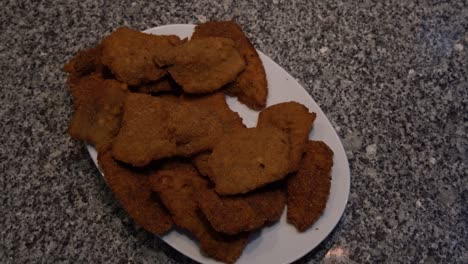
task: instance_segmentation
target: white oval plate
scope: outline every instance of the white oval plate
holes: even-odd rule
[[[324,240],[337,224],[343,213],[347,202],[350,189],[350,174],[348,162],[344,149],[336,132],[329,121],[316,103],[301,85],[288,73],[263,53],[258,51],[265,68],[268,82],[269,93],[267,101],[268,106],[287,101],[296,101],[303,104],[317,114],[313,129],[310,135],[310,139],[323,141],[334,151],[334,165],[332,169],[332,179],[330,195],[324,213],[315,224],[304,233],[300,233],[291,225],[286,222],[286,209],[279,222],[270,227],[262,228],[261,234],[253,236],[255,238],[249,242],[242,255],[236,263],[240,264],[255,263],[289,263],[298,259],[313,249]],[[161,237],[169,245],[183,254],[201,263],[220,263],[202,255],[196,242],[175,230]],[[182,38],[190,37],[194,29],[194,25],[182,24],[176,24],[157,27],[146,30],[144,32],[154,34],[175,34]],[[227,102],[232,109],[240,114],[245,124],[249,127],[256,127],[258,112],[250,109],[232,97],[227,97]],[[93,161],[97,166],[97,154],[94,148],[88,144],[88,149]]]

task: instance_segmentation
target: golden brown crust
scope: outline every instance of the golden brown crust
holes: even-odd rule
[[[155,234],[162,235],[171,229],[173,225],[171,217],[152,191],[149,184],[149,175],[142,172],[137,172],[119,163],[112,158],[110,151],[103,151],[98,154],[98,161],[100,166],[103,171],[106,182],[123,207],[135,222],[142,226],[146,230]]]
[[[265,224],[271,224],[277,222],[280,218],[282,214],[286,204],[286,193],[285,191],[286,187],[284,181],[280,181],[253,192],[248,198],[249,204],[256,210],[258,214],[262,215],[265,219]]]
[[[211,154],[211,152],[207,151],[209,152],[203,152],[196,155],[192,158],[192,163],[197,169],[200,174],[204,176],[207,176],[211,174],[211,170],[208,161]]]
[[[276,222],[280,217],[284,209],[286,201],[282,184],[277,186],[264,188],[243,195],[231,196],[220,196],[212,190],[200,193],[198,199],[200,207],[203,213],[207,218],[215,230],[232,235],[247,231],[251,231],[260,228],[266,224],[270,224]]]
[[[175,223],[193,233],[200,243],[201,250],[206,254],[218,260],[228,263],[234,263],[236,259],[240,256],[247,242],[248,234],[243,234],[236,236],[230,236],[219,233],[215,231],[200,213],[197,202],[197,197],[199,193],[206,191],[208,182],[199,175],[194,167],[189,164],[179,163],[172,163],[153,174],[150,181],[153,189],[158,192],[162,201],[171,213]]]
[[[112,150],[113,157],[121,161],[137,166],[143,166],[149,163],[150,161],[172,156],[176,155],[176,140],[170,130],[168,121],[170,113],[168,109],[174,108],[177,104],[171,100],[166,100],[158,97],[154,97],[144,94],[129,94],[124,105],[124,111],[121,128],[113,143]]]
[[[167,71],[159,67],[156,62],[158,57],[168,52],[169,49],[180,44],[181,40],[177,36],[171,35],[155,35],[147,34],[134,30],[125,27],[121,27],[103,40],[102,45],[102,63],[110,68],[118,80],[133,86],[152,81],[155,81],[166,75]]]
[[[256,125],[260,127],[265,126],[272,126],[282,130],[288,134],[291,145],[290,163],[290,168],[289,172],[297,171],[305,149],[313,123],[316,117],[316,113],[309,112],[308,108],[301,104],[296,102],[286,102],[270,106],[262,111],[259,115],[258,124]]]
[[[232,21],[216,21],[212,22],[209,22],[196,26],[195,31],[192,36],[192,39],[196,39],[210,37],[221,37],[228,38],[234,41],[237,45],[240,53],[246,61],[246,66],[244,70],[236,79],[233,83],[229,84],[226,90],[228,94],[237,96],[239,100],[248,106],[253,109],[259,110],[265,107],[268,94],[266,75],[263,65],[256,50],[244,33],[238,24]]]
[[[264,225],[264,218],[255,211],[255,209],[250,206],[244,197],[221,197],[213,190],[208,190],[205,192],[201,192],[198,197],[200,208],[203,213],[212,226],[216,231],[232,235],[237,234],[243,231],[251,231]]]
[[[218,117],[212,115],[204,109],[194,107],[180,102],[178,98],[171,96],[154,97],[144,94],[130,94],[125,102],[121,129],[114,142],[112,149],[113,156],[119,160],[137,166],[143,166],[147,164],[151,161],[178,155],[183,156],[191,156],[200,152],[212,149],[214,145],[223,134],[223,129]]]
[[[219,117],[223,125],[223,129],[225,133],[229,133],[236,129],[246,128],[241,119],[238,113],[231,110],[226,101],[225,97],[223,93],[218,92],[213,94],[198,96],[182,95],[182,102],[190,105],[194,107],[201,108]]]
[[[88,75],[92,74],[98,76],[103,75],[104,71],[104,66],[101,61],[102,48],[99,44],[98,46],[84,50],[79,51],[64,67],[64,71],[68,73],[67,80],[67,86],[71,89],[79,83],[81,78]]]
[[[180,89],[174,81],[168,76],[165,76],[160,79],[156,81],[143,84],[139,85],[140,86],[135,87],[135,92],[142,93],[150,94],[154,95],[166,92],[179,92]]]
[[[224,133],[230,133],[235,130],[245,128],[241,118],[238,113],[231,110],[226,102],[225,97],[223,93],[218,92],[213,94],[201,96],[189,96],[185,95],[182,97],[182,101],[191,105],[198,108],[203,108],[210,112],[210,114],[214,114],[218,116],[222,123]],[[211,152],[204,152],[196,155],[193,159],[193,163],[200,173],[205,176],[209,175],[209,170],[208,159]]]
[[[201,217],[206,227],[206,231],[203,235],[199,237],[201,251],[210,257],[215,259],[229,264],[231,263],[235,263],[237,259],[241,256],[243,251],[247,244],[249,235],[244,233],[237,235],[231,236],[219,233],[212,229],[210,225],[207,220]]]
[[[92,143],[97,148],[102,145],[110,143],[117,134],[119,130],[121,121],[122,109],[127,92],[127,86],[115,80],[105,80],[97,74],[92,74],[79,79],[71,88],[74,101],[74,113],[68,129],[69,134],[74,138]]]
[[[177,148],[177,154],[188,157],[204,151],[211,150],[221,137],[223,133],[223,126],[218,116],[212,114],[206,109],[181,102],[179,107],[174,109],[171,114],[170,124],[176,138]]]
[[[101,58],[102,48],[99,44],[99,46],[79,51],[64,67],[64,71],[70,74],[73,74],[80,77],[91,73],[102,67]]]
[[[232,111],[227,104],[225,98],[224,94],[220,93],[215,93],[210,95],[199,97],[194,97],[184,96],[183,99],[186,102],[198,107],[204,108],[211,112],[219,117],[222,123],[223,127],[224,133],[229,133],[237,129],[246,128],[242,121],[242,119],[237,112]],[[193,159],[193,163],[200,173],[205,176],[209,175],[209,170],[208,159],[211,152],[204,152],[196,155]]]
[[[312,225],[320,217],[326,206],[330,190],[331,182],[331,169],[333,165],[333,153],[329,147],[324,143],[320,141],[309,141],[306,148],[306,152],[301,162],[300,168],[298,172],[287,179],[287,188],[288,192],[287,197],[287,218],[288,222],[295,226],[299,231],[303,232]]]
[[[203,38],[205,39],[193,40],[186,43],[182,44],[171,50],[165,56],[158,64],[170,65],[168,69],[171,76],[183,89],[187,93],[197,94],[204,93],[210,93],[221,88],[226,84],[234,80],[237,76],[245,67],[245,61],[237,50],[233,41],[225,38]]]
[[[228,195],[244,193],[248,192],[272,182],[277,181],[285,177],[287,173],[289,165],[289,150],[290,148],[287,135],[280,130],[272,127],[260,127],[258,128],[249,128],[236,130],[235,132],[224,135],[214,149],[209,159],[209,164],[211,171],[210,177],[215,184],[215,188],[216,192],[222,195]]]

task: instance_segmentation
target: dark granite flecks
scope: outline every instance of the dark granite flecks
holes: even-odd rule
[[[62,66],[76,51],[95,44],[104,35],[121,25],[143,30],[154,26],[175,23],[193,23],[206,19],[237,19],[258,47],[298,79],[320,105],[341,136],[349,157],[352,179],[352,187],[348,206],[337,228],[318,248],[297,263],[468,263],[468,176],[468,7],[466,1],[329,1],[225,1],[196,1],[182,4],[166,1],[40,1],[10,1],[2,1],[0,12],[0,213],[0,263],[50,263],[60,262],[99,263],[190,263],[188,259],[134,225],[112,196],[88,155],[82,143],[72,140],[65,132],[72,110],[70,95],[66,88]]]

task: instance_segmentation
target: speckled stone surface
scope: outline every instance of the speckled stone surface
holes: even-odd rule
[[[468,149],[468,7],[466,1],[386,1],[378,4],[374,1],[199,1],[181,4],[167,1],[64,1],[60,2],[2,0],[0,19],[0,263],[191,263],[187,259],[133,223],[112,196],[91,160],[83,144],[71,139],[65,132],[72,112],[71,97],[65,86],[65,75],[62,71],[63,64],[78,50],[93,45],[118,26],[125,25],[141,30],[155,26],[176,23],[195,23],[204,19],[238,19],[257,47],[271,57],[300,81],[322,108],[342,138],[350,162],[352,185],[348,206],[338,226],[322,244],[298,262],[307,263],[468,263]]]

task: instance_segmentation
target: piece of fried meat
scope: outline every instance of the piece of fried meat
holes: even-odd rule
[[[172,49],[165,55],[160,57],[159,65],[169,65],[168,70],[171,76],[182,88],[187,93],[197,94],[214,92],[235,79],[240,72],[245,69],[245,62],[232,40],[224,38],[205,38],[201,39],[191,40]]]
[[[176,99],[171,100],[152,96],[144,94],[131,93],[127,97],[125,101],[121,128],[112,145],[112,156],[118,160],[137,166],[143,166],[149,163],[150,161],[172,156],[176,155],[176,141],[170,129],[169,118],[170,110],[177,106]]]
[[[102,41],[102,64],[108,66],[117,79],[132,86],[140,85],[139,84],[157,80],[164,76],[167,72],[156,63],[158,56],[167,53],[169,49],[180,44],[181,42],[180,38],[174,35],[155,35],[143,33],[126,27],[120,27]]]
[[[202,108],[219,117],[222,124],[224,133],[230,133],[237,129],[245,128],[241,118],[238,113],[231,110],[226,102],[225,96],[222,92],[218,92],[212,94],[200,96],[191,96],[185,95],[182,97],[182,101],[195,107]],[[193,163],[201,174],[205,176],[209,175],[209,170],[208,159],[211,152],[207,151],[196,155],[193,159]]]
[[[287,133],[291,144],[290,163],[290,167],[289,172],[297,171],[307,144],[312,125],[316,117],[316,113],[309,112],[308,108],[301,104],[296,102],[286,102],[270,106],[262,111],[259,115],[257,126],[261,127],[268,126],[272,126],[280,129]]]
[[[171,112],[169,123],[176,140],[176,149],[177,155],[188,157],[204,151],[210,151],[223,135],[223,126],[219,117],[208,110],[197,106],[181,102],[178,107],[174,108]]]
[[[245,128],[241,118],[238,113],[231,110],[226,101],[225,95],[220,92],[216,92],[216,93],[199,96],[192,96],[186,94],[182,96],[182,102],[194,107],[200,108],[204,109],[214,115],[218,116],[223,126],[224,133],[229,133],[236,129]]]
[[[255,128],[248,128],[236,130],[234,133],[225,134],[214,148],[208,160],[210,168],[210,175],[208,175],[215,184],[215,188],[216,192],[222,195],[230,195],[244,193],[248,192],[272,182],[278,181],[286,176],[289,166],[289,154],[290,146],[287,134],[277,128],[271,127],[259,127]]]
[[[196,27],[191,39],[197,39],[211,37],[222,37],[231,39],[236,43],[240,53],[246,62],[245,70],[227,87],[226,92],[231,95],[237,96],[239,100],[251,108],[257,110],[261,109],[265,107],[268,94],[266,74],[261,60],[256,50],[238,24],[232,21],[214,21],[212,22],[207,22],[196,26]]]
[[[181,90],[175,82],[168,76],[165,76],[160,79],[156,81],[145,83],[135,87],[132,87],[134,91],[140,93],[144,93],[154,95],[159,95],[163,93],[172,93],[177,94],[181,92]]]
[[[101,60],[102,46],[98,45],[98,46],[84,50],[79,51],[70,61],[66,63],[64,67],[64,71],[68,73],[68,77],[67,82],[70,88],[82,77],[89,74],[94,73],[101,73],[103,70],[103,66]]]
[[[282,180],[266,186],[260,189],[255,191],[249,196],[248,200],[251,206],[261,215],[265,218],[265,224],[269,225],[274,223],[278,221],[282,214],[286,204],[286,188],[284,180]]]
[[[220,196],[213,190],[209,190],[205,192],[201,192],[198,197],[200,208],[215,230],[224,233],[233,235],[246,231],[252,231],[260,228],[267,224],[271,224],[278,221],[284,209],[286,202],[285,194],[282,183],[281,185],[271,186],[245,194],[233,196]]]
[[[143,166],[147,164],[151,161],[174,156],[190,156],[206,150],[210,150],[222,135],[223,131],[222,125],[217,117],[204,110],[181,103],[177,97],[171,96],[162,96],[154,97],[149,95],[136,93],[134,94],[129,94],[125,102],[121,128],[113,143],[112,150],[113,156],[119,160],[137,166]]]
[[[162,201],[169,211],[176,225],[186,229],[195,235],[199,241],[201,250],[209,256],[221,261],[228,263],[234,263],[241,254],[247,242],[248,234],[242,234],[235,236],[230,236],[219,233],[214,230],[200,212],[197,203],[197,196],[201,193],[207,190],[208,182],[200,176],[192,165],[175,162],[166,165],[151,176],[151,186],[159,195]]]
[[[331,185],[331,169],[333,165],[333,152],[324,142],[318,141],[309,141],[307,145],[305,155],[302,160],[298,172],[287,179],[287,221],[296,227],[298,231],[303,232],[307,230],[320,216],[326,207]]]
[[[74,105],[74,113],[68,128],[68,132],[73,138],[91,143],[97,148],[103,145],[110,143],[119,131],[123,106],[127,93],[127,85],[114,80],[105,80],[98,74],[92,74],[79,79],[71,88]]]
[[[98,153],[98,159],[99,165],[103,172],[106,182],[123,207],[133,220],[149,232],[159,235],[162,235],[171,229],[173,225],[172,219],[167,211],[160,202],[156,194],[151,190],[149,182],[149,174],[142,171],[136,171],[128,166],[124,165],[113,159],[109,150]]]

